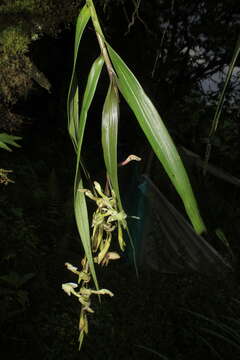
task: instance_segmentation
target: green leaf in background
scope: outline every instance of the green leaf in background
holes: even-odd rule
[[[211,131],[210,129],[209,137],[213,136],[213,135],[217,129],[219,121],[219,120],[222,110],[226,89],[229,83],[238,57],[240,52],[240,34],[234,51],[233,56],[230,63],[227,74],[223,89],[220,95],[219,101],[217,107],[212,124]]]
[[[207,168],[210,156],[212,144],[211,145],[211,140],[217,129],[222,111],[224,100],[226,90],[232,76],[233,71],[235,67],[237,59],[240,53],[240,34],[233,54],[233,56],[229,66],[226,78],[223,89],[220,95],[216,110],[214,116],[212,123],[212,125],[208,136],[205,154],[205,157],[203,169],[203,174],[205,175],[207,171]]]
[[[155,355],[163,360],[169,360],[169,358],[163,355],[158,352],[157,351],[145,346],[140,345],[136,345],[136,347],[141,348]]]
[[[116,81],[120,91],[134,113],[141,127],[159,160],[160,160],[173,184],[180,196],[184,204],[187,213],[191,221],[196,232],[200,234],[206,230],[203,222],[199,213],[198,207],[185,169],[175,146],[160,116],[149,98],[145,93],[141,86],[133,74],[117,53],[112,48],[107,42],[106,44],[109,54],[117,75]]]
[[[0,133],[0,148],[2,148],[6,150],[11,152],[13,150],[7,145],[11,145],[17,147],[21,147],[20,145],[15,142],[15,140],[19,140],[23,138],[17,136],[9,135],[5,133]]]
[[[0,276],[0,280],[4,281],[5,282],[9,285],[16,288],[17,289],[24,285],[26,283],[34,277],[35,277],[35,274],[33,273],[26,273],[28,274],[20,275],[19,273],[13,272],[8,273],[10,274]]]

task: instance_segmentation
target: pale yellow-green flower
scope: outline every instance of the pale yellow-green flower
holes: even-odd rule
[[[71,296],[71,294],[76,295],[74,296],[78,296],[77,292],[74,289],[78,287],[79,286],[75,283],[68,282],[70,283],[66,283],[62,284],[62,289],[69,295],[67,296]]]

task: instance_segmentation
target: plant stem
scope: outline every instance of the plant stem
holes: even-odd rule
[[[101,51],[103,57],[106,65],[110,80],[112,80],[115,75],[115,72],[113,68],[104,42],[105,38],[100,25],[98,18],[93,1],[94,0],[86,0],[86,3],[89,8],[91,13],[91,17],[96,34]]]

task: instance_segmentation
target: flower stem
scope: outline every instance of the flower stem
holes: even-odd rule
[[[90,10],[91,16],[91,17],[96,34],[97,38],[101,51],[103,57],[106,65],[110,80],[112,80],[115,75],[115,71],[114,70],[105,45],[105,38],[99,22],[98,18],[93,1],[94,0],[86,0],[86,3]]]

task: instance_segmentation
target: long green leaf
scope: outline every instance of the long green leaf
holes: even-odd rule
[[[117,145],[118,131],[119,109],[119,104],[118,91],[116,85],[114,84],[114,80],[111,80],[108,91],[105,101],[103,109],[102,118],[102,143],[104,158],[105,163],[110,182],[116,194],[121,211],[122,207],[120,197],[118,181],[118,175],[117,170],[118,166],[117,161]]]
[[[117,84],[123,96],[134,113],[139,123],[154,151],[164,167],[167,173],[183,202],[187,213],[191,221],[196,232],[200,234],[205,230],[205,226],[201,218],[195,198],[185,169],[179,155],[173,142],[160,116],[152,103],[133,74],[117,53],[112,48],[109,44],[106,43],[110,57],[115,69],[117,76]]]
[[[80,176],[80,173],[78,173],[78,178],[77,182],[78,182],[74,196],[74,205],[75,217],[78,230],[85,253],[89,262],[90,269],[93,276],[96,287],[98,287],[98,285],[95,272],[92,258],[91,245],[89,227],[88,213],[85,196],[80,190],[83,188],[82,180]]]
[[[73,70],[70,83],[67,103],[68,125],[69,133],[73,142],[74,147],[77,154],[76,169],[74,187],[74,207],[77,226],[79,233],[89,264],[90,269],[96,288],[99,289],[92,256],[88,214],[85,196],[80,190],[83,188],[82,179],[80,171],[81,153],[82,144],[87,116],[87,114],[93,98],[101,71],[103,63],[103,59],[100,57],[95,61],[90,71],[83,99],[80,117],[79,116],[79,102],[78,87],[76,71],[76,65],[78,50],[81,38],[88,21],[90,18],[90,12],[88,7],[84,6],[81,11],[78,18],[76,27],[75,38],[74,57]]]
[[[90,18],[90,12],[89,8],[85,5],[80,12],[77,20],[75,36],[74,55],[73,69],[69,88],[67,104],[68,124],[68,128],[70,136],[72,140],[75,150],[77,151],[78,130],[79,120],[79,100],[77,80],[76,69],[76,65],[79,46],[84,30]]]
[[[117,149],[118,133],[119,107],[119,102],[118,91],[115,82],[115,77],[110,82],[110,83],[107,95],[105,101],[103,109],[102,118],[102,144],[105,164],[110,181],[112,187],[115,192],[117,199],[118,205],[121,212],[123,209],[119,188],[118,177]],[[128,226],[126,225],[126,229],[131,246],[132,246],[134,263],[135,268],[137,277],[138,277],[138,272],[136,260],[135,250],[130,232]]]
[[[89,223],[85,195],[78,190],[83,189],[82,178],[81,180],[80,170],[81,152],[83,139],[85,128],[88,112],[92,102],[96,89],[99,78],[102,68],[104,62],[102,57],[100,56],[93,64],[89,74],[87,83],[83,98],[80,116],[79,125],[79,130],[77,148],[77,160],[75,180],[74,189],[74,201],[75,215],[78,229],[84,249],[85,253],[86,254],[95,285],[97,289],[99,288],[94,266],[92,255],[91,246],[91,242],[89,230]]]
[[[76,173],[78,172],[79,164],[81,164],[81,168],[82,167],[87,178],[89,178],[89,175],[83,164],[81,160],[81,152],[83,137],[84,134],[87,117],[88,111],[91,105],[96,89],[101,72],[103,64],[104,64],[104,60],[102,56],[99,56],[94,62],[91,68],[88,78],[86,87],[83,98],[80,115],[78,127],[77,150],[77,168]]]
[[[83,135],[84,133],[86,123],[87,115],[93,99],[101,72],[103,64],[104,64],[104,60],[102,56],[99,56],[95,61],[92,66],[88,77],[86,88],[84,94],[81,108],[79,124],[78,141],[78,152],[79,152],[82,146]]]

